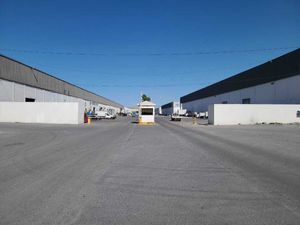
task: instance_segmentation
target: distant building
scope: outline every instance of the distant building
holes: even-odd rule
[[[125,110],[126,113],[130,113],[130,114],[134,113],[138,113],[138,107],[126,107]]]
[[[180,101],[185,109],[194,112],[203,112],[208,110],[208,106],[212,104],[292,104],[300,104],[300,49],[296,50],[248,70],[231,77],[194,92],[186,95],[180,98]]]
[[[172,115],[173,113],[177,113],[178,115],[180,108],[181,110],[181,107],[180,102],[171,102],[169,103],[168,103],[164,105],[161,106],[162,114],[167,116],[168,115]]]
[[[162,115],[162,108],[160,107],[156,108],[155,109],[155,114],[158,115]]]

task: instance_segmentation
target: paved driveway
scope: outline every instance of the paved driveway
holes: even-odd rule
[[[173,123],[164,118],[158,118],[156,126],[140,126],[131,123],[129,119],[121,118],[114,121],[100,121],[91,125],[65,126],[10,124],[0,124],[0,224],[173,224],[300,224],[300,126],[236,126],[218,127],[193,125],[189,122]]]

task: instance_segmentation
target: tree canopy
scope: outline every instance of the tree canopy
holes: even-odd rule
[[[142,95],[142,99],[143,103],[145,101],[151,101],[151,98],[148,96],[144,94]]]

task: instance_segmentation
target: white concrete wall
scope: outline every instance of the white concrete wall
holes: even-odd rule
[[[155,121],[155,115],[150,116],[152,115],[139,115],[139,118],[142,123],[154,123]]]
[[[189,110],[193,112],[204,112],[208,110],[208,106],[212,104],[220,104],[225,101],[229,104],[242,104],[242,99],[249,98],[251,99],[251,104],[300,104],[300,75],[292,77],[275,81],[271,83],[267,83],[251,87],[230,92],[219,95],[209,97],[185,103],[183,103],[183,108]]]
[[[209,106],[208,113],[208,120],[209,124],[220,125],[228,125],[245,124],[268,123],[300,123],[300,117],[297,117],[297,112],[300,111],[300,104],[296,105],[268,104],[215,104]]]
[[[0,122],[8,122],[31,123],[70,124],[79,124],[83,123],[84,113],[84,103],[74,102],[73,103],[69,102],[35,102],[0,102]]]

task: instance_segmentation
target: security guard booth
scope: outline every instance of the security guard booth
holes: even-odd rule
[[[139,116],[138,123],[144,125],[154,125],[155,123],[155,106],[156,104],[152,102],[148,101],[144,101],[138,104],[138,110]]]

